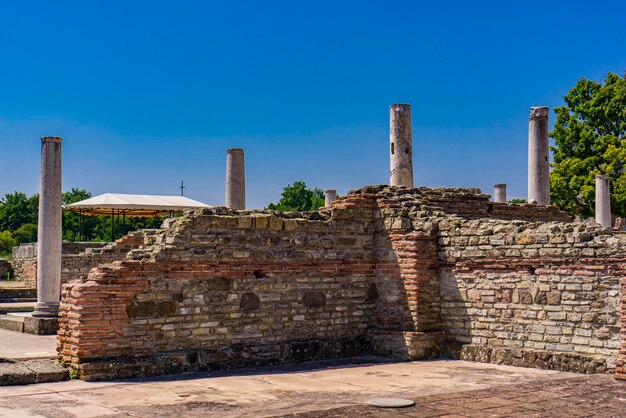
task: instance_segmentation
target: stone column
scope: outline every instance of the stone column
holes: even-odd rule
[[[529,122],[528,157],[528,202],[543,205],[550,205],[550,199],[549,140],[549,130],[548,121],[549,107],[541,106],[543,107],[531,107]]]
[[[507,203],[507,190],[506,192],[507,185],[505,184],[495,184],[494,187],[494,202],[503,203]]]
[[[227,150],[226,179],[226,192],[225,205],[229,208],[242,210],[246,208],[245,199],[245,173],[244,150],[241,148],[231,148]]]
[[[325,207],[331,206],[330,205],[331,203],[337,199],[337,194],[336,190],[329,189],[324,191],[325,197]]]
[[[610,187],[607,175],[596,175],[596,185],[595,194],[596,198],[595,205],[595,219],[597,223],[610,229],[612,226],[610,196]]]
[[[390,110],[390,186],[398,186],[413,187],[412,137],[411,114],[411,106],[408,104],[392,104]]]
[[[37,301],[32,317],[57,317],[59,308],[61,283],[62,220],[62,137],[42,137],[40,183],[38,230],[37,275]]]

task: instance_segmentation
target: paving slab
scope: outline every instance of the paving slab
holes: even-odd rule
[[[47,382],[57,382],[69,379],[68,371],[56,360],[52,359],[34,359],[36,360],[14,361],[6,361],[0,362],[0,386],[15,385],[24,385]]]
[[[33,335],[4,329],[0,329],[0,359],[23,360],[49,358],[51,359],[56,358],[56,335]]]
[[[525,411],[526,416],[559,416],[562,406],[568,402],[573,405],[591,401],[604,415],[621,402],[617,393],[626,386],[609,376],[586,376],[569,373],[449,360],[419,362],[391,363],[372,358],[370,363],[361,364],[341,363],[308,363],[303,365],[244,370],[233,373],[196,373],[157,378],[106,382],[89,382],[75,381],[0,388],[0,416],[77,417],[191,417],[200,416],[245,417],[300,416],[306,417],[397,416],[440,416],[456,414],[460,416],[514,416]],[[391,411],[366,405],[368,400],[377,397],[399,397],[414,400],[417,406]]]

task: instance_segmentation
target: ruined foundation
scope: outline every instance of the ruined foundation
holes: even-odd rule
[[[94,268],[87,277],[63,285],[58,351],[61,359],[82,378],[90,380],[268,364],[375,353],[401,360],[417,360],[447,355],[469,360],[590,373],[617,371],[616,376],[626,377],[620,352],[626,323],[624,300],[624,267],[626,259],[625,238],[593,223],[578,223],[554,207],[490,202],[478,189],[440,189],[369,186],[334,201],[328,209],[310,213],[280,213],[229,210],[224,208],[203,209],[166,222],[150,243],[129,251],[125,259]]]

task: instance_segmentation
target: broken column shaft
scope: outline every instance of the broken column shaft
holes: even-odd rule
[[[398,186],[413,187],[412,137],[411,114],[411,106],[408,104],[394,104],[390,106],[390,186]]]
[[[595,218],[597,223],[605,227],[610,228],[612,227],[610,194],[610,189],[608,177],[607,175],[596,175],[596,180]]]
[[[41,137],[41,160],[38,230],[37,276],[37,301],[32,317],[54,317],[58,315],[60,298],[61,278],[62,224],[62,137]]]
[[[541,205],[550,205],[550,181],[549,158],[549,130],[548,121],[549,107],[541,106],[543,107],[531,107],[529,122],[528,149],[528,202],[534,202]]]
[[[495,184],[494,187],[494,202],[502,203],[506,203],[507,201],[507,193],[506,189],[507,185],[505,184]]]
[[[245,173],[244,150],[241,148],[231,148],[227,150],[226,179],[226,190],[225,205],[229,208],[242,210],[246,207],[245,184]]]
[[[336,190],[329,189],[324,191],[325,197],[325,205],[326,207],[330,206],[331,203],[337,199],[337,194]]]

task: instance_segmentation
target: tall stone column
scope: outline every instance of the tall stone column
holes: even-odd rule
[[[37,301],[32,317],[57,317],[59,308],[61,283],[62,222],[62,137],[42,137],[40,183],[38,230],[37,277]]]
[[[225,205],[229,208],[242,210],[246,208],[245,187],[245,173],[244,150],[241,148],[231,148],[227,150],[226,179],[226,192]]]
[[[330,206],[331,203],[337,199],[337,194],[336,190],[329,189],[324,191],[325,197],[325,205],[326,207]]]
[[[545,106],[540,107],[531,107],[529,122],[528,153],[528,201],[543,205],[550,205],[550,199],[549,140],[549,129],[548,122],[549,108]]]
[[[608,177],[607,175],[596,175],[596,185],[595,194],[596,198],[595,205],[595,219],[597,223],[605,227],[610,228],[612,227],[610,195],[610,189]]]
[[[506,191],[507,185],[505,184],[495,184],[494,187],[494,202],[502,203],[506,203],[507,201],[507,189]]]
[[[412,137],[411,114],[411,106],[408,104],[392,104],[390,110],[390,186],[400,186],[413,187]]]

